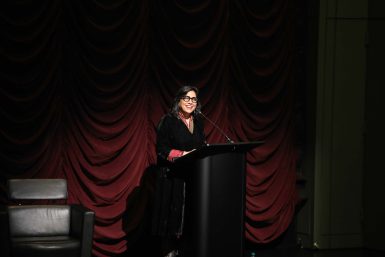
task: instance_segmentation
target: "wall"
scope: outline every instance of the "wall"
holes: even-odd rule
[[[364,160],[363,195],[364,199],[363,203],[364,215],[364,246],[371,249],[378,249],[385,250],[385,206],[381,197],[385,194],[385,173],[384,154],[385,138],[384,105],[385,87],[384,68],[385,52],[384,48],[385,44],[385,16],[384,12],[385,8],[385,1],[381,0],[370,1],[368,10],[370,17],[368,24],[367,64],[367,76],[365,116],[366,125],[365,128],[365,151]]]
[[[340,0],[319,1],[316,74],[316,83],[308,85],[315,94],[313,103],[315,110],[307,114],[310,121],[308,134],[313,135],[314,147],[307,150],[303,172],[307,181],[306,190],[308,197],[307,206],[298,214],[298,237],[304,247],[321,249],[359,247],[363,246],[363,174],[365,102],[366,68],[366,51],[368,19],[367,3],[363,0],[358,1]]]

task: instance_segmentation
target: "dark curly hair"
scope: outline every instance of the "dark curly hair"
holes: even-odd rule
[[[201,105],[198,97],[199,91],[196,87],[188,85],[184,85],[178,90],[172,104],[170,111],[171,114],[176,117],[179,118],[179,113],[180,109],[179,106],[179,102],[182,97],[187,95],[188,92],[193,91],[195,92],[198,99],[197,103],[196,104],[196,108],[193,113],[193,116],[196,116],[201,110]]]

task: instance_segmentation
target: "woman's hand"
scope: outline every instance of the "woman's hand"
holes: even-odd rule
[[[197,149],[192,149],[194,150],[187,151],[183,151],[182,156],[186,155],[196,150]]]

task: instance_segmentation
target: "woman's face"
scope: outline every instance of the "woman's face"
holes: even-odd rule
[[[197,97],[195,91],[191,90],[192,91],[187,92],[187,94],[179,100],[179,108],[182,113],[183,114],[188,116],[192,114],[196,108],[197,104]]]

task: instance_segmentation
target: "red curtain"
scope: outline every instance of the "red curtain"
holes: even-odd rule
[[[153,1],[147,0],[127,1],[27,0],[23,1],[5,1],[0,4],[0,59],[1,63],[0,78],[0,150],[1,202],[6,203],[5,182],[8,178],[41,178],[62,177],[69,180],[69,203],[81,203],[96,212],[96,220],[93,252],[95,256],[109,256],[126,251],[132,244],[128,238],[133,238],[145,216],[153,191],[153,184],[146,174],[150,165],[155,163],[155,127],[160,118],[167,110],[178,87],[187,81],[200,87],[203,112],[218,124],[235,141],[265,140],[265,144],[247,154],[246,239],[256,243],[268,243],[279,237],[287,228],[292,220],[296,203],[296,168],[298,157],[296,142],[296,107],[298,103],[298,74],[296,9],[299,2],[290,0],[242,1],[229,0],[219,1]],[[205,127],[209,143],[225,142],[225,138],[208,122]]]

